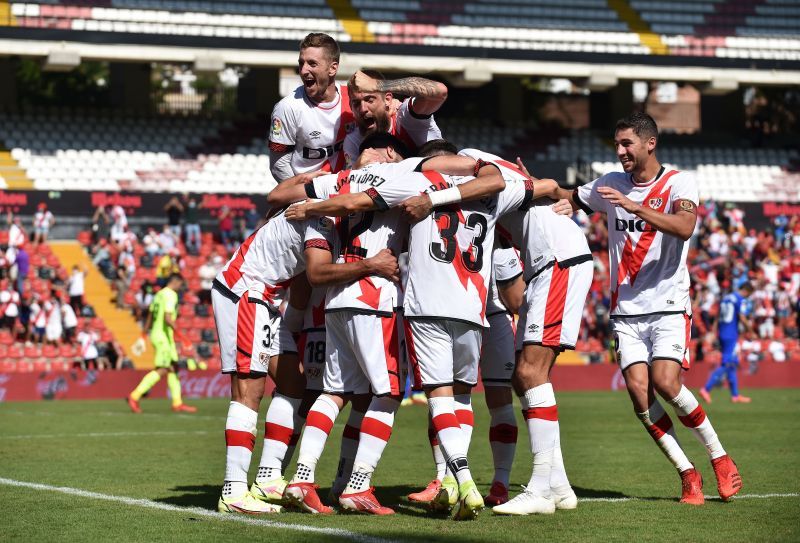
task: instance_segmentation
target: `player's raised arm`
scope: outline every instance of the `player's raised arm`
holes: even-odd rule
[[[274,206],[281,206],[303,200],[307,197],[306,184],[311,182],[315,178],[328,172],[320,171],[302,173],[285,180],[277,185],[267,196],[267,202]]]
[[[413,114],[424,116],[434,114],[447,99],[448,88],[442,83],[417,76],[392,80],[381,80],[373,78],[358,70],[351,79],[352,86],[360,92],[388,92],[413,97],[411,108]]]

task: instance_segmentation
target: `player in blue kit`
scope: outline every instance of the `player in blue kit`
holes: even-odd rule
[[[724,296],[720,303],[719,314],[717,325],[718,335],[722,357],[720,366],[713,371],[704,387],[700,389],[699,394],[707,403],[711,403],[710,391],[715,387],[722,384],[723,378],[727,378],[731,394],[731,401],[735,403],[750,403],[751,398],[739,395],[737,370],[739,365],[738,346],[740,323],[752,334],[754,330],[749,318],[750,310],[750,304],[749,297],[753,291],[752,284],[744,283],[739,289]]]

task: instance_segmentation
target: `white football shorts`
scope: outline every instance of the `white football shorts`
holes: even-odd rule
[[[637,363],[646,363],[650,365],[653,359],[664,359],[676,361],[685,370],[690,369],[689,343],[691,332],[691,317],[685,314],[678,314],[654,315],[638,317],[622,318],[617,317],[612,320],[612,329],[615,337],[617,362],[623,371],[628,367]]]
[[[506,312],[493,314],[487,317],[490,327],[483,330],[482,347],[479,366],[481,379],[485,386],[493,386],[510,387],[515,365],[515,341],[516,325],[512,316]]]
[[[449,320],[428,320],[414,319],[406,321],[406,343],[416,386],[428,387],[450,385],[456,382],[470,386],[476,385],[483,333],[483,328],[472,324]]]

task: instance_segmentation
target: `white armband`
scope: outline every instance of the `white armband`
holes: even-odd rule
[[[434,207],[445,205],[453,203],[457,203],[461,201],[461,194],[458,187],[451,187],[446,189],[429,193],[429,197],[432,205]]]

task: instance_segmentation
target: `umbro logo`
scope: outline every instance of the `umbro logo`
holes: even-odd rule
[[[514,366],[514,363],[512,362],[507,362],[504,367],[505,367],[506,370],[513,370]]]
[[[678,344],[673,344],[672,346],[675,351],[679,353],[684,351],[684,349],[682,345]]]
[[[530,324],[528,327],[528,331],[533,332],[535,332],[539,329],[539,325],[535,324]]]
[[[316,139],[320,137],[321,133],[320,131],[314,131],[309,134],[309,135],[311,138],[312,139]]]
[[[540,256],[534,259],[534,263],[536,263],[540,261],[543,257],[544,256]]]
[[[509,266],[513,266],[512,267],[517,265],[517,260],[515,259],[513,259],[509,261]]]

